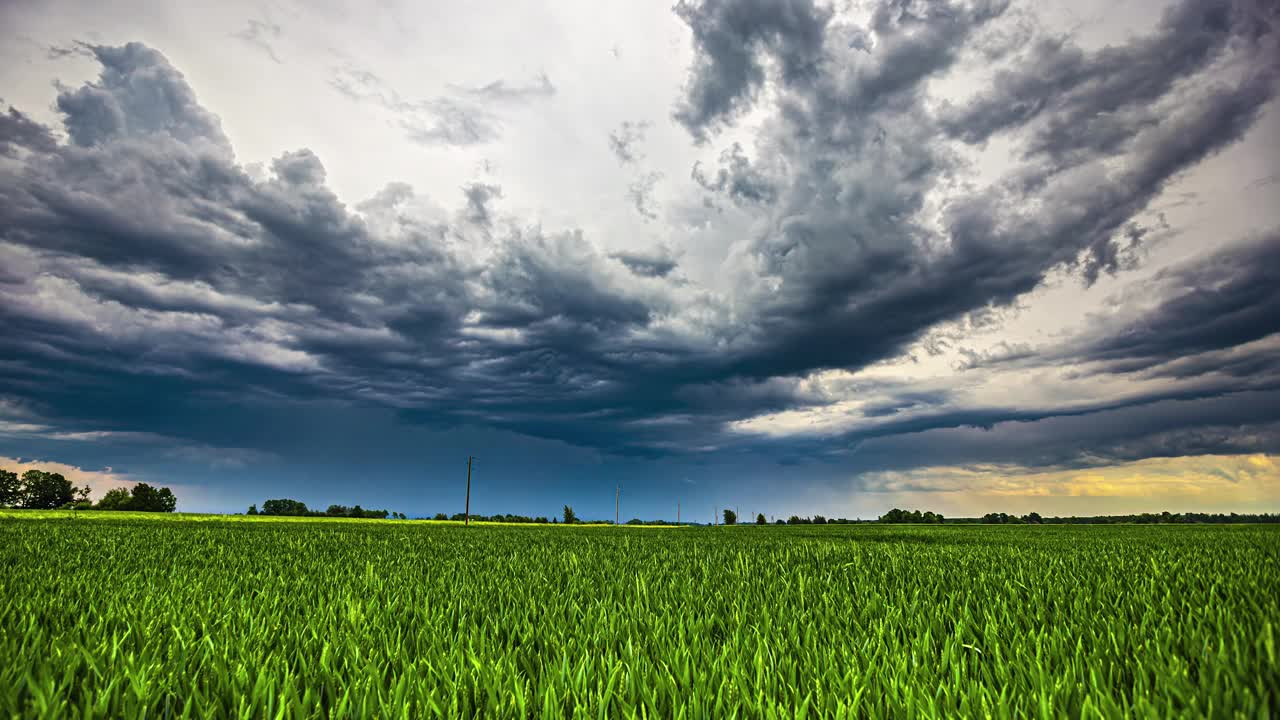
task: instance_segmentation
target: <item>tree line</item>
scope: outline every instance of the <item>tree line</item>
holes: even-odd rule
[[[880,517],[878,521],[884,523],[908,523],[989,524],[1161,524],[1197,523],[1212,524],[1245,523],[1280,523],[1280,514],[1198,513],[1194,512],[1180,513],[1161,512],[1119,515],[1091,516],[1043,517],[1037,512],[1030,512],[1021,516],[1000,512],[987,513],[979,518],[962,518],[946,519],[940,514],[931,512],[909,511],[894,508]]]
[[[978,520],[969,522],[981,522],[987,524],[1187,524],[1280,523],[1280,514],[1197,513],[1199,512],[1173,513],[1165,511],[1158,513],[1147,513],[1120,515],[1090,516],[1044,517],[1035,512],[1020,516],[1003,513],[988,513]]]
[[[34,469],[26,470],[20,477],[16,472],[0,469],[0,507],[28,509],[61,509],[160,512],[174,512],[178,499],[168,487],[154,487],[146,483],[137,483],[130,488],[115,488],[108,491],[98,503],[92,503],[89,499],[90,490],[88,486],[78,487],[60,473]]]
[[[381,510],[365,509],[358,505],[350,507],[338,504],[333,504],[323,511],[309,509],[304,502],[284,498],[280,499],[271,499],[264,502],[261,511],[255,504],[248,507],[247,515],[303,517],[331,517],[354,518],[385,519],[389,517],[395,519],[407,519],[403,513]]]

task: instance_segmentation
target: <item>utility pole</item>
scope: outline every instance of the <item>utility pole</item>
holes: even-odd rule
[[[680,504],[678,501],[677,506],[677,525],[681,524],[680,523]]]
[[[466,497],[465,512],[464,525],[469,526],[469,502],[470,496],[471,474],[473,457],[468,455],[467,474]]]
[[[619,510],[620,488],[620,484],[617,484],[615,491],[615,526],[619,526]]]

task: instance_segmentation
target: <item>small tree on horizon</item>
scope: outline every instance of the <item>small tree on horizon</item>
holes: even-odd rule
[[[763,513],[757,514],[756,523],[758,525],[766,525],[767,521]]]
[[[563,522],[566,524],[572,524],[577,522],[577,517],[573,510],[572,506],[566,505],[563,508]]]
[[[725,525],[735,525],[737,520],[736,512],[726,508],[723,512],[723,520]]]

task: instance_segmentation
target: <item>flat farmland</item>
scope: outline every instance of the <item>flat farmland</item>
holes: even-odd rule
[[[642,717],[647,718],[806,717],[1275,717],[1280,710],[1280,526],[764,526],[662,528],[460,525],[419,521],[265,520],[242,518],[11,511],[0,516],[0,717]]]

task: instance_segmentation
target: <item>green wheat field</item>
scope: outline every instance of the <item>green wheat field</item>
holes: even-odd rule
[[[770,718],[817,717],[1276,717],[1280,712],[1280,528],[1272,526],[840,526],[639,528],[473,525],[413,521],[297,520],[19,511],[0,515],[0,716],[30,718],[240,717],[247,718],[397,717]]]

